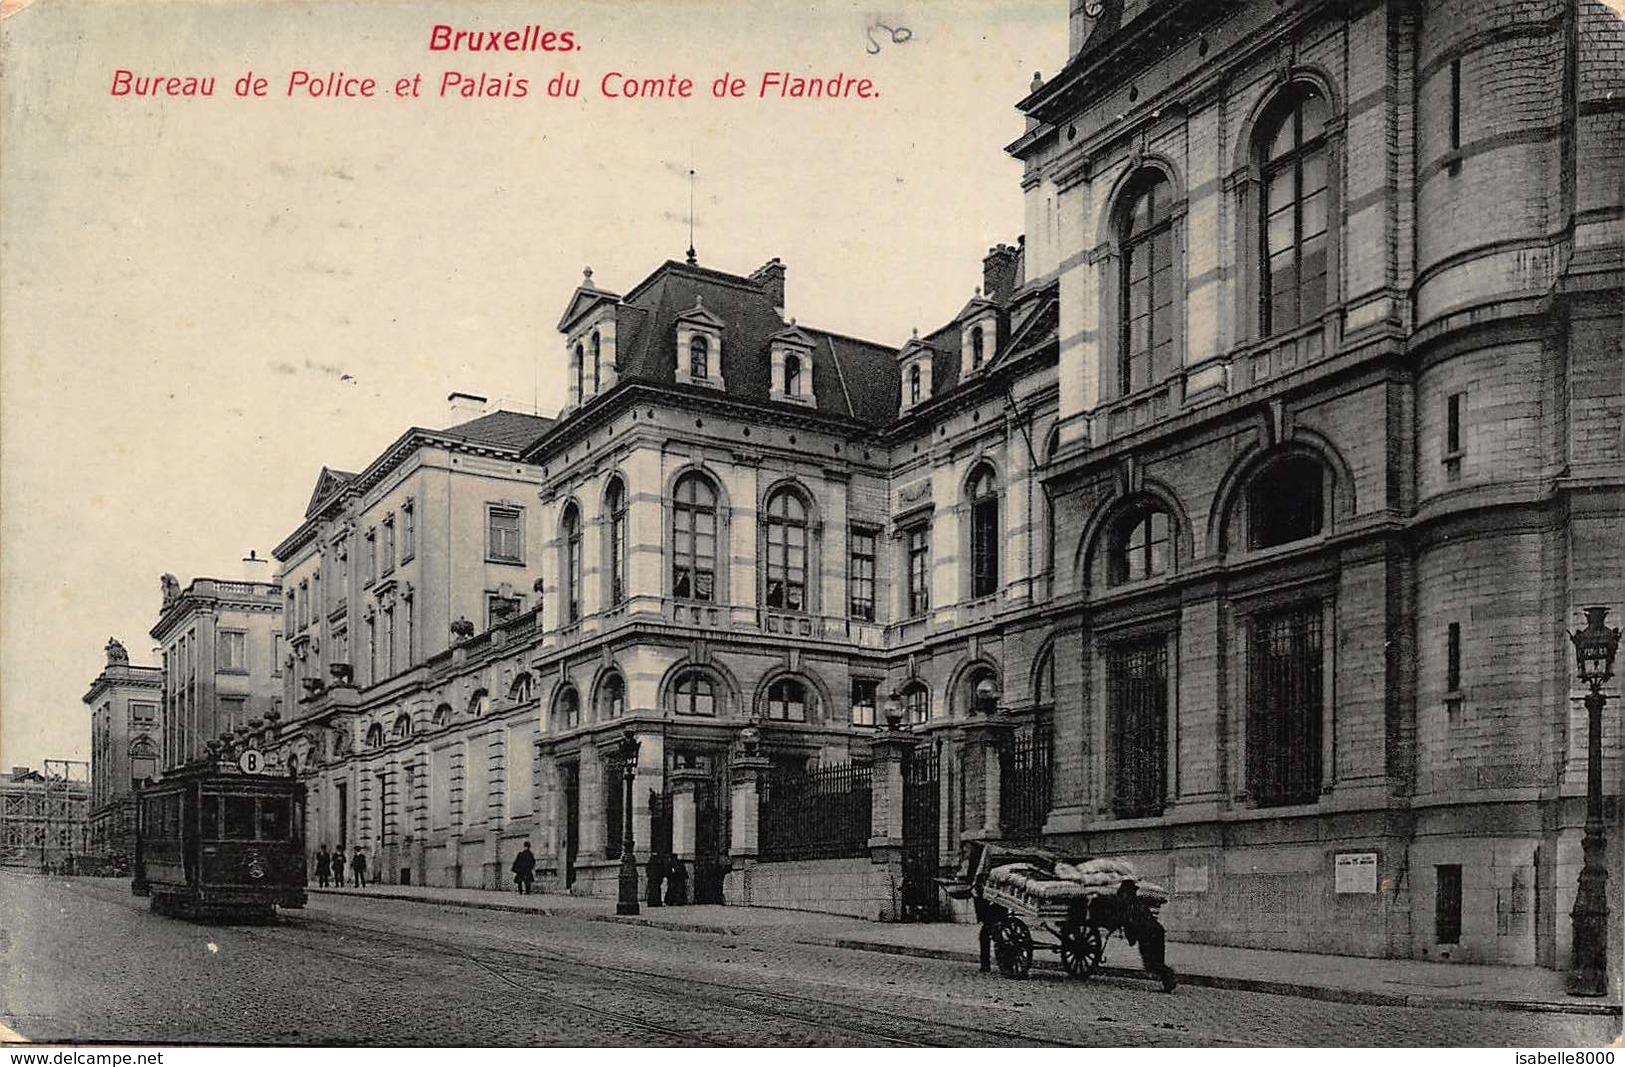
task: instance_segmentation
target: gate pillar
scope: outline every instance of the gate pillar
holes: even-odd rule
[[[877,732],[872,743],[872,797],[871,836],[868,843],[872,863],[888,866],[893,891],[890,902],[878,918],[882,921],[899,922],[905,917],[902,893],[905,838],[904,761],[917,742],[915,738],[899,730],[894,729]]]
[[[759,786],[771,765],[769,758],[758,754],[754,743],[748,743],[741,754],[734,756],[731,762],[732,777],[730,855],[734,869],[740,869],[754,864],[759,854],[759,831],[760,807]]]
[[[1014,732],[1014,723],[995,717],[980,717],[967,720],[961,728],[962,735],[973,753],[979,751],[983,770],[983,798],[981,825],[979,832],[971,824],[964,837],[996,841],[1001,835],[1001,805],[1004,756]]]

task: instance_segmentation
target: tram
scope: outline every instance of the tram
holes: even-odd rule
[[[153,912],[197,918],[270,918],[277,907],[299,908],[305,905],[306,863],[303,837],[305,786],[290,778],[248,772],[224,761],[181,768],[142,788],[138,794],[133,895],[150,897]],[[244,760],[251,770],[258,765]]]

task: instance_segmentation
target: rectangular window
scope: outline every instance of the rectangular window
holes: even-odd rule
[[[1459,58],[1451,61],[1450,68],[1449,133],[1449,146],[1452,151],[1461,149],[1461,119],[1462,97],[1461,62]]]
[[[402,506],[401,515],[401,533],[400,558],[403,563],[412,558],[415,554],[416,521],[415,506],[415,500],[409,497]]]
[[[130,708],[132,722],[137,725],[151,725],[157,722],[157,705],[152,703],[131,703]]]
[[[972,598],[980,598],[994,595],[997,591],[998,575],[998,549],[1000,537],[998,527],[998,502],[996,497],[980,499],[973,505],[971,519],[972,565]]]
[[[222,630],[217,633],[217,671],[226,672],[245,672],[247,668],[247,632]]]
[[[408,667],[412,666],[415,661],[414,656],[413,633],[414,627],[414,599],[409,597],[404,600],[404,626],[402,636],[402,643],[404,663]]]
[[[856,726],[876,726],[876,704],[878,683],[873,680],[853,679],[851,687],[851,723]]]
[[[488,526],[487,559],[494,562],[523,563],[523,557],[521,537],[522,527],[522,509],[492,506],[488,508]]]
[[[621,855],[624,832],[624,786],[621,760],[614,756],[605,756],[601,762],[603,777],[602,787],[604,806],[604,852],[606,859],[618,859]]]
[[[383,612],[384,623],[383,627],[384,665],[385,677],[392,676],[396,670],[394,612],[392,607],[386,607]]]
[[[366,582],[370,584],[376,580],[379,574],[378,567],[377,532],[375,528],[368,530],[365,535],[366,547]]]
[[[1459,455],[1462,449],[1461,426],[1462,402],[1465,394],[1457,393],[1447,397],[1447,411],[1445,439],[1445,455],[1446,459]]]
[[[930,609],[929,576],[929,554],[928,527],[921,525],[907,531],[908,611],[909,617],[920,617]]]
[[[1155,640],[1113,647],[1107,655],[1107,669],[1114,813],[1121,819],[1161,814],[1166,798],[1166,749],[1168,706],[1167,641],[1160,637]]]
[[[246,698],[239,696],[221,696],[219,702],[221,718],[221,725],[223,729],[233,729],[239,725],[246,724],[248,717],[246,711]]]
[[[1462,898],[1462,867],[1458,864],[1436,865],[1436,892],[1435,941],[1441,945],[1459,944],[1461,932]]]
[[[1459,692],[1461,684],[1461,629],[1459,623],[1451,622],[1448,627],[1447,636],[1447,675],[1446,688],[1449,693]]]
[[[283,672],[282,634],[274,631],[271,636],[271,667],[273,676],[280,676]]]
[[[849,590],[849,613],[852,618],[868,621],[875,620],[876,536],[875,531],[855,529],[850,530]]]
[[[246,841],[254,839],[256,814],[255,809],[255,798],[247,796],[227,796],[222,798],[224,814],[222,839]]]
[[[1317,602],[1256,618],[1249,657],[1249,702],[1247,720],[1247,766],[1249,791],[1260,806],[1314,802],[1320,790],[1323,699],[1322,608]]]
[[[390,515],[385,518],[382,525],[381,573],[388,574],[394,569],[396,544],[394,516]]]

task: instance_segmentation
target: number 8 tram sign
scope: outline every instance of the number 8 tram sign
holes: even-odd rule
[[[238,763],[239,769],[246,774],[261,774],[265,768],[264,756],[259,750],[250,748],[241,753]]]

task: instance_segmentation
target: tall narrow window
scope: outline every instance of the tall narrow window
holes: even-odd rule
[[[602,782],[602,793],[604,804],[604,852],[606,859],[617,859],[621,856],[624,833],[625,764],[618,753],[601,756]]]
[[[673,595],[678,598],[705,601],[713,601],[717,548],[717,500],[715,490],[707,480],[696,474],[688,474],[676,485],[673,504]]]
[[[808,522],[806,506],[799,496],[791,490],[781,489],[768,500],[764,524],[767,555],[765,601],[766,607],[792,611],[806,611],[807,555]]]
[[[581,582],[582,572],[581,541],[582,532],[580,510],[572,501],[565,509],[562,526],[563,542],[562,575],[565,610],[564,624],[573,624],[579,621],[581,616]]]
[[[691,670],[679,677],[674,688],[674,711],[679,715],[702,716],[714,716],[716,712],[716,702],[713,684],[709,678],[700,672]]]
[[[1247,767],[1249,788],[1258,805],[1273,805],[1313,802],[1319,794],[1321,779],[1321,745],[1323,704],[1322,611],[1319,604],[1312,604],[1258,617],[1254,622],[1249,660],[1249,704],[1247,718]]]
[[[1328,205],[1328,157],[1325,134],[1329,111],[1324,97],[1304,86],[1265,129],[1260,160],[1264,190],[1262,202],[1262,325],[1265,336],[1310,322],[1323,313],[1326,297]]]
[[[1461,61],[1458,57],[1450,62],[1449,109],[1449,148],[1453,151],[1459,150],[1461,146],[1462,71]]]
[[[876,707],[878,683],[871,679],[853,679],[851,686],[851,724],[857,726],[867,726],[871,727],[876,725]]]
[[[1174,343],[1174,250],[1170,183],[1159,171],[1148,171],[1132,189],[1130,203],[1122,218],[1121,331],[1118,372],[1119,395],[1128,395],[1151,384],[1173,368]]]
[[[970,344],[973,370],[980,368],[984,358],[984,334],[981,325],[972,329],[970,336]]]
[[[393,514],[385,517],[382,524],[382,536],[381,569],[382,573],[387,574],[393,571],[395,565],[396,539],[395,520]]]
[[[1447,636],[1447,669],[1446,690],[1450,693],[1460,692],[1461,682],[1461,656],[1462,652],[1461,639],[1461,628],[1459,623],[1453,622],[1448,625]]]
[[[574,686],[566,686],[557,697],[554,718],[559,729],[564,730],[573,729],[580,725],[580,706],[579,697]]]
[[[584,388],[585,364],[585,353],[582,345],[578,344],[574,347],[572,359],[573,392],[576,403],[583,403],[586,397]]]
[[[1435,866],[1436,877],[1435,942],[1441,945],[1454,945],[1460,942],[1462,919],[1462,867],[1459,863]]]
[[[415,555],[416,527],[416,510],[415,501],[409,497],[402,506],[401,517],[402,526],[401,535],[401,559],[403,563]]]
[[[617,478],[612,481],[606,494],[606,509],[609,515],[608,534],[608,563],[609,603],[613,606],[624,602],[627,595],[626,585],[627,567],[627,506],[625,485]]]
[[[969,487],[970,507],[971,577],[971,597],[976,598],[991,596],[996,592],[998,584],[999,530],[999,502],[992,470],[983,466],[973,477]]]
[[[922,378],[920,365],[916,364],[909,368],[908,376],[909,402],[911,406],[920,403],[922,396]]]
[[[802,370],[800,358],[795,355],[786,355],[784,363],[784,391],[787,396],[798,397],[802,394]]]
[[[906,722],[913,724],[922,724],[930,721],[930,702],[929,693],[924,685],[916,683],[906,688],[902,695]]]
[[[689,348],[689,376],[695,380],[706,380],[709,376],[709,343],[707,338],[703,336],[696,336],[691,340]]]
[[[923,524],[907,531],[908,611],[910,618],[924,615],[930,608],[929,573],[929,551],[928,528]]]
[[[1159,639],[1116,647],[1107,654],[1107,677],[1110,717],[1114,812],[1120,819],[1160,814],[1166,797],[1167,679],[1167,640]]]
[[[1461,419],[1464,394],[1456,393],[1447,398],[1445,445],[1445,455],[1447,459],[1457,455],[1462,451]]]
[[[791,679],[783,679],[771,685],[768,692],[767,718],[771,720],[802,722],[806,721],[809,700],[806,688],[801,682]]]
[[[600,334],[595,330],[591,337],[592,369],[593,390],[595,395],[601,390],[601,356],[602,344]]]
[[[875,531],[855,529],[850,530],[849,583],[849,614],[852,618],[867,621],[875,620],[876,536]]]
[[[601,682],[600,695],[600,716],[605,719],[617,719],[623,716],[625,711],[625,683],[620,674],[612,672]]]

